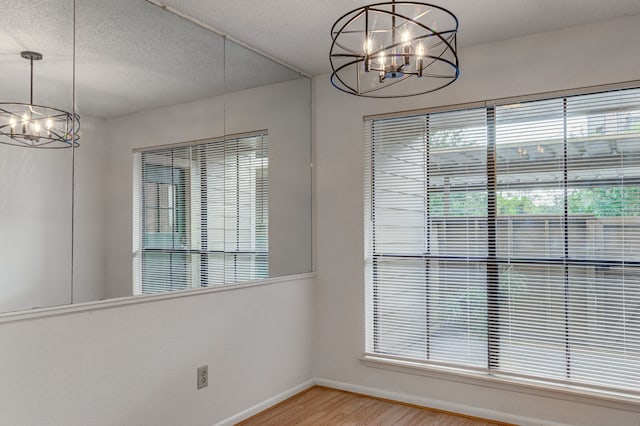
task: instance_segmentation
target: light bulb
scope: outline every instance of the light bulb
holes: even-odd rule
[[[424,64],[423,65],[424,50],[424,46],[420,43],[419,43],[416,49],[417,60],[416,61],[416,70],[418,77],[422,77]]]
[[[50,118],[46,120],[46,127],[49,131],[53,126],[53,122]]]
[[[9,121],[11,129],[15,129],[17,122],[15,118],[15,117],[12,116]]]
[[[33,129],[36,134],[40,134],[39,133],[41,129],[41,125],[38,122],[34,122],[33,127]]]
[[[372,46],[373,42],[372,42],[371,38],[367,38],[363,46],[364,51],[366,55],[369,55],[372,51],[373,50]]]
[[[405,46],[409,44],[410,39],[410,35],[408,30],[406,30],[402,33],[401,38],[401,39],[403,43]]]
[[[379,54],[379,60],[382,65],[385,65],[386,59],[386,57],[384,51]]]
[[[372,46],[373,42],[372,42],[371,38],[367,37],[367,39],[366,39],[363,47],[366,58],[365,57],[364,66],[365,72],[369,72],[371,67],[371,59],[370,55],[373,49]]]
[[[403,45],[402,49],[403,59],[404,65],[409,65],[410,63],[410,49],[411,51],[410,40],[411,38],[408,30],[406,30],[401,34],[401,38]]]
[[[24,112],[22,116],[22,122],[24,123],[28,123],[30,118],[29,114],[26,112]]]

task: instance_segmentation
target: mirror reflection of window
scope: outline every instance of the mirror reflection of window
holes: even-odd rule
[[[134,239],[139,247],[134,254],[134,266],[137,270],[134,294],[145,294],[225,284],[269,277],[268,182],[268,159],[265,133],[226,140],[214,140],[189,146],[150,149],[135,154],[135,204],[139,209],[134,215]]]
[[[145,233],[167,233],[176,232],[176,217],[178,213],[176,209],[176,185],[152,182],[145,182],[143,193],[145,209],[145,214],[144,223]]]

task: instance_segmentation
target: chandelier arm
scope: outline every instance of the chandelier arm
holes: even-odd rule
[[[353,94],[353,92],[364,94],[371,93],[384,88],[392,86],[404,80],[409,77],[409,73],[405,74],[402,78],[391,82],[383,86],[361,92],[355,89],[343,81],[338,74],[338,72],[359,61],[355,61],[350,63],[345,64],[340,67],[332,74],[331,79],[333,85],[340,90],[344,91],[344,92]],[[345,90],[336,85],[333,81],[333,77],[340,81],[346,88],[350,89],[350,91]]]
[[[12,146],[18,146],[31,147],[31,145],[29,145],[18,140],[15,140],[16,143],[12,143],[5,140],[0,140],[0,144]],[[9,139],[12,140],[14,139]]]
[[[66,148],[72,145],[78,146],[80,124],[79,115],[70,113],[56,108],[22,103],[0,103],[0,117],[13,118],[13,124],[11,121],[0,124],[0,135],[4,135],[8,140],[0,140],[2,144],[27,147],[52,149],[57,148]],[[25,118],[15,111],[27,108],[35,115],[28,118],[28,123],[38,123],[43,131],[32,132],[15,131],[18,125],[25,126]],[[63,129],[56,126],[48,127],[45,123],[50,120],[61,125]]]
[[[456,70],[456,74],[455,79],[457,79],[459,75],[459,71],[458,58],[457,53],[455,49],[451,48],[451,46],[448,42],[447,45],[450,49],[444,49],[437,57],[429,56],[434,59],[432,62],[422,69],[425,69],[429,67],[438,60],[448,63],[451,66]],[[443,57],[447,50],[451,50],[455,60],[455,63]],[[456,37],[455,32],[451,38],[455,43]]]
[[[333,49],[333,45],[335,45],[338,37],[347,26],[362,16],[362,14],[366,12],[368,8],[363,8],[360,12],[348,20],[342,26],[339,31],[335,32],[334,29],[335,27],[340,21],[351,13],[356,11],[360,9],[355,9],[355,10],[344,15],[338,20],[334,24],[331,31],[333,43],[332,41],[331,51]],[[340,48],[344,48],[338,44]],[[344,49],[347,50],[349,49]]]
[[[338,43],[338,37],[347,26],[362,16],[363,13],[367,15],[364,16],[368,19],[368,7],[361,8],[355,9],[347,13],[342,16],[336,21],[332,27],[331,31],[332,37],[332,43],[330,49],[330,62],[333,71],[335,68],[333,58],[338,55],[331,53],[336,45],[342,49],[346,51],[351,52],[359,58],[361,55],[357,52],[347,48]],[[334,30],[337,24],[343,19],[352,13],[358,11],[360,11],[344,23],[338,32],[335,32]],[[346,64],[339,68],[340,69],[355,63],[360,62],[357,60]],[[336,76],[341,82],[343,85],[348,86],[341,79],[337,74]]]
[[[369,6],[357,8],[346,13],[336,20],[333,25],[331,29],[331,34],[332,40],[336,38],[338,34],[342,32],[346,26],[362,15]],[[336,26],[345,18],[355,12],[360,12],[351,18],[341,27],[340,31],[335,31]]]
[[[360,93],[364,94],[366,97],[366,94],[370,93],[390,87],[402,82],[411,77],[410,73],[405,73],[403,76],[397,79],[391,81],[383,86],[381,86],[366,90]]]
[[[394,95],[386,96],[368,96],[368,94],[381,90],[399,83],[416,74],[414,73],[405,73],[405,75],[399,79],[378,87],[361,92],[358,91],[343,81],[337,73],[358,61],[353,61],[343,65],[334,71],[331,76],[331,82],[334,87],[346,93],[353,94],[357,94],[364,97],[391,98],[399,97]],[[438,78],[447,78],[451,80],[440,86],[429,90],[413,94],[403,95],[407,97],[427,94],[441,89],[448,86],[458,79],[459,73],[459,68],[452,62],[444,58],[432,57],[435,60],[431,62],[441,61],[445,62],[451,66],[455,71],[455,76],[428,75],[429,77]],[[344,86],[348,91],[334,83],[334,77]]]
[[[8,140],[0,140],[0,144],[32,148],[41,149],[65,149],[71,147],[71,142],[63,142],[67,145],[48,146],[48,145],[59,141],[49,141],[44,143],[40,143],[36,144],[32,142],[28,142],[22,139],[18,138],[11,138]],[[79,142],[75,141],[73,143],[74,147],[79,147]],[[10,141],[16,142],[14,143]]]
[[[425,58],[428,58],[433,59],[427,65],[422,67],[423,70],[427,69],[431,66],[438,61],[446,62],[448,64],[453,68],[457,70],[459,70],[459,68],[457,64],[457,55],[456,57],[456,61],[455,63],[443,57],[447,50],[445,48],[440,54],[436,56],[430,55],[425,55]]]
[[[362,30],[345,30],[339,33],[340,34],[363,34],[367,32],[368,31]],[[392,31],[393,29],[389,28],[391,29],[379,29],[369,30],[368,33],[388,33]],[[442,34],[448,32],[455,32],[455,30],[449,30],[440,32]],[[406,24],[407,23],[403,23],[403,24],[395,28],[400,28]],[[333,34],[332,33],[332,38],[334,38],[337,33]]]
[[[393,10],[380,9],[376,6],[382,6],[392,4],[398,5],[401,4],[410,4],[414,5],[425,6],[437,9],[444,12],[448,15],[454,20],[455,24],[455,30],[457,30],[459,26],[459,22],[456,16],[448,10],[438,6],[431,4],[416,2],[398,2],[390,3],[380,3],[367,6],[365,7],[369,10],[384,14],[390,15],[394,15],[397,17],[403,18],[405,21],[397,27],[393,27],[386,30],[387,31],[391,31],[399,29],[403,26],[408,22],[416,23],[426,29],[430,29],[415,19],[417,18],[411,18]],[[351,12],[354,12],[359,9],[356,9]],[[427,13],[431,11],[432,10],[428,10]],[[422,15],[418,15],[421,17]]]
[[[457,55],[450,43],[446,43],[448,39],[440,36],[449,33],[454,37],[456,33],[455,30],[448,30],[440,32],[437,32],[427,27],[417,24],[423,28],[426,29],[431,33],[412,38],[410,41],[416,41],[425,39],[431,37],[439,37],[441,41],[434,45],[433,48],[437,47],[443,44],[446,44],[448,49],[451,50],[457,60]],[[395,43],[394,44],[385,46],[367,55],[363,55],[358,51],[344,46],[338,42],[336,37],[334,44],[342,49],[355,55],[365,57],[370,56],[374,56],[380,53],[391,49],[403,45],[403,42]],[[341,54],[329,54],[334,57],[341,56]],[[350,34],[357,33],[363,33],[363,31],[354,31]],[[398,54],[395,56],[407,56],[404,54]],[[389,32],[389,30],[385,30],[385,32]],[[412,57],[416,55],[410,54]],[[338,35],[345,33],[339,33]]]
[[[458,29],[458,20],[452,15],[455,20],[456,24],[454,29],[442,31],[436,31],[429,27],[417,21],[413,21],[408,17],[399,13],[393,12],[388,11],[383,9],[375,9],[369,8],[370,10],[374,10],[381,13],[389,15],[393,17],[401,17],[407,21],[411,21],[415,25],[425,30],[431,34],[422,37],[424,38],[434,36],[440,38],[441,42],[445,43],[449,48],[453,50],[452,46],[448,43],[446,38],[442,36],[443,34],[452,33],[454,36]],[[391,45],[386,47],[385,50],[390,48],[397,47],[403,44],[402,42],[398,43],[394,43]],[[391,31],[395,29],[391,29],[386,31]]]
[[[425,25],[419,22],[414,21],[410,18],[402,14],[395,12],[395,6],[393,11],[382,9],[378,9],[373,6],[388,5],[388,3],[381,3],[365,7],[357,14],[346,22],[336,34],[332,36],[333,42],[330,51],[332,51],[334,44],[344,50],[355,54],[359,54],[359,52],[344,46],[338,42],[338,38],[343,32],[344,28],[366,13],[365,17],[368,17],[368,11],[374,11],[382,14],[389,15],[395,20],[395,17],[400,17],[406,21],[401,26],[406,24],[409,20],[419,27],[430,33],[412,39],[412,41],[435,36],[439,38],[440,42],[433,47],[436,47],[444,43],[453,54],[457,61],[457,53],[444,35],[449,33],[454,38],[458,28],[458,21],[456,17],[447,10],[434,5],[430,5],[425,3],[413,2],[405,2],[395,3],[392,4],[416,4],[430,6],[444,11],[451,15],[455,22],[455,29],[442,31],[436,31]],[[394,41],[392,45],[385,46],[365,56],[374,56],[378,53],[398,47],[403,44],[402,42],[396,43]],[[334,34],[333,28],[342,19],[352,13],[361,9],[356,9],[344,15],[335,23],[332,29],[332,34]],[[395,28],[377,31],[394,32]],[[363,31],[353,31],[352,33],[358,33]],[[401,53],[396,56],[403,56]],[[335,56],[334,53],[329,56]]]
[[[345,87],[349,88],[350,90],[355,91],[355,89],[345,82],[342,79],[338,74],[338,72],[352,65],[357,64],[362,61],[358,60],[356,60],[344,64],[333,71],[331,77],[331,82],[333,86],[341,90],[342,90],[339,86],[335,84],[334,79],[334,77]],[[349,93],[351,92],[346,92]]]
[[[356,8],[344,14],[336,20],[337,21],[333,24],[331,32],[333,33],[336,26],[340,21],[349,15],[353,13],[364,9],[365,8],[371,9],[380,6],[387,6],[393,3],[397,5],[407,5],[426,6],[432,8],[437,9],[447,14],[454,19],[456,25],[456,29],[458,28],[459,22],[456,16],[446,8],[432,4],[414,1],[408,1],[390,2],[381,2],[372,4],[362,7]],[[383,9],[374,9],[381,12],[385,10]],[[387,13],[390,11],[384,11]]]
[[[438,90],[442,89],[452,84],[456,80],[449,80],[444,84],[434,88],[420,92],[403,95],[401,97],[410,97],[423,95],[434,92]],[[391,99],[400,97],[401,96],[395,95],[379,95],[375,96],[364,94],[358,95],[359,96],[372,98],[385,99]],[[389,85],[381,87],[362,93],[371,93],[385,88],[389,86]],[[353,94],[355,93],[339,89],[346,93]],[[398,82],[394,82],[394,84]]]
[[[390,3],[379,3],[374,5],[366,6],[362,8],[355,9],[339,18],[334,24],[331,31],[332,39],[336,45],[344,50],[355,53],[357,52],[340,44],[337,40],[341,34],[353,34],[364,33],[360,30],[344,31],[347,26],[365,14],[365,35],[369,35],[368,26],[368,13],[371,9],[376,12],[389,15],[394,19],[396,16],[405,19],[405,22],[396,28],[399,28],[408,21],[411,21],[419,25],[433,33],[434,31],[427,27],[403,15],[401,15],[395,12],[395,5],[393,11],[389,11],[384,9],[377,9],[371,6],[386,5]],[[343,19],[352,13],[358,11],[359,13],[350,18],[338,31],[334,30],[337,24]],[[395,25],[391,25],[394,27],[389,29],[372,30],[371,33],[378,33],[391,32],[395,30]],[[402,2],[398,4],[408,3],[413,4],[422,4],[417,2]],[[458,24],[456,18],[456,30]]]
[[[361,30],[345,30],[347,31],[343,31],[339,34],[358,34],[365,33],[365,31]],[[370,30],[369,33],[385,33],[390,32],[390,29],[380,29],[376,30]],[[334,37],[332,34],[332,38]]]
[[[358,51],[344,47],[337,43],[335,44],[344,50],[351,53],[332,53],[328,56],[332,58],[341,58],[345,57],[366,59],[367,56],[375,56],[380,53],[399,46],[403,44],[402,42],[382,47],[379,49],[372,52],[368,55],[364,55]],[[435,37],[437,34],[426,34],[412,38],[411,41],[416,41],[423,40],[429,37]],[[444,49],[443,53],[447,50],[453,50],[450,44],[441,41],[431,47],[433,48],[447,44],[448,49]],[[407,54],[399,53],[394,56],[405,56],[418,57],[419,55],[412,53]],[[441,32],[440,34],[451,33],[452,38],[456,33],[450,30]]]
[[[427,69],[435,63],[439,61],[444,62],[451,66],[456,72],[456,76],[450,76],[434,74],[426,74],[422,76],[426,77],[447,78],[456,78],[459,73],[459,68],[454,62],[442,57],[446,51],[445,49],[439,56],[426,55],[422,57],[431,59],[431,61],[426,65],[422,67],[423,71]],[[336,73],[349,66],[365,60],[367,58],[360,55],[344,54],[333,54],[332,57],[345,58],[355,58],[355,60],[348,63],[344,64],[334,71]],[[418,75],[418,72],[404,71],[403,69],[403,74],[408,75]],[[370,68],[375,71],[385,71],[381,68]],[[420,56],[412,53],[407,56],[416,57]],[[384,86],[387,87],[396,83],[391,83]],[[338,76],[336,76],[342,83],[346,85]],[[398,54],[395,56],[404,56],[406,55]],[[403,77],[400,81],[404,81]]]
[[[411,42],[422,40],[432,37],[437,37],[438,34],[443,35],[448,34],[450,36],[445,39],[451,41],[453,37],[456,33],[455,30],[448,30],[440,32],[431,31],[431,33],[417,36],[409,40]],[[369,56],[373,56],[381,52],[389,49],[393,47],[397,47],[403,44],[402,42],[393,45],[389,45],[372,52]],[[359,56],[367,56],[360,53],[360,52],[344,46],[337,42],[335,44],[339,47],[344,50],[352,53]],[[366,31],[358,30],[352,31],[346,31],[340,34],[364,34]],[[388,32],[391,30],[373,30],[369,33],[384,32]],[[446,43],[441,40],[436,44],[431,47],[437,47],[441,45]],[[333,56],[341,56],[341,54],[330,54]]]

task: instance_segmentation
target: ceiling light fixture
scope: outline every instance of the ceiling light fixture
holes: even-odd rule
[[[350,11],[338,19],[331,28],[332,42],[330,52],[330,60],[332,69],[331,82],[339,90],[358,96],[380,98],[390,98],[420,95],[441,89],[456,81],[460,73],[457,54],[456,36],[458,28],[458,21],[455,15],[442,7],[425,3],[409,1],[392,1],[373,4]]]
[[[30,100],[28,104],[20,103],[0,102],[0,143],[17,146],[35,148],[65,148],[79,146],[79,137],[78,132],[80,125],[79,116],[56,108],[33,104],[33,61],[43,60],[43,54],[30,51],[22,51],[21,57],[30,61],[31,74],[30,83]]]

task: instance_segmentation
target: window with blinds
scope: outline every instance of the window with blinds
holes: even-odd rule
[[[192,288],[213,286],[268,277],[268,167],[267,134],[260,134],[223,140],[213,140],[197,144],[146,150],[134,154],[134,294],[145,294]]]
[[[640,89],[621,90],[462,110],[364,121],[367,147],[365,190],[367,325],[366,352],[372,355],[461,368],[512,377],[640,394]]]

